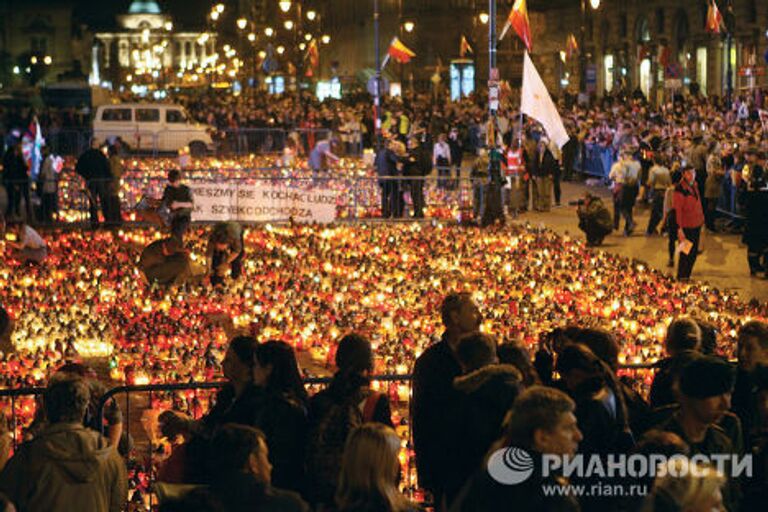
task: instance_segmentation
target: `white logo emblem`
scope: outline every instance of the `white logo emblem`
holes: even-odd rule
[[[534,462],[530,454],[525,450],[515,447],[509,447],[500,449],[494,452],[488,460],[488,471],[492,478],[500,483],[507,485],[515,485],[523,482],[531,476],[534,470]]]

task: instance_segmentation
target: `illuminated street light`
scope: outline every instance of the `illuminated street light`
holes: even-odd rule
[[[241,17],[242,18],[237,19],[236,23],[238,28],[241,30],[243,30],[245,29],[247,25],[247,21],[246,19]]]
[[[315,20],[317,15],[316,11],[313,10],[309,10],[307,13],[307,19],[311,21],[313,21]]]
[[[406,32],[410,33],[414,30],[415,26],[414,22],[410,21],[408,21],[404,23],[404,28]]]
[[[52,57],[48,55],[46,55],[43,60],[44,64],[49,65],[53,64],[52,63]]]
[[[210,15],[212,20],[215,21],[217,21],[220,15],[219,11],[213,10]]]
[[[247,37],[250,42],[254,42],[256,39],[256,34],[254,33],[249,33]]]
[[[312,37],[313,37],[311,33],[306,33],[308,34],[305,34],[304,38],[307,42],[311,41]]]
[[[479,14],[479,19],[482,24],[487,24],[489,20],[489,16],[487,13],[483,12]]]
[[[224,4],[220,3],[215,6],[215,11],[219,13],[220,15],[225,9],[225,8]]]
[[[306,44],[303,42],[299,44],[299,48],[302,52],[303,51],[306,49]]]
[[[322,36],[321,40],[323,44],[329,44],[331,39],[331,38],[328,34]]]
[[[167,21],[164,25],[165,30],[167,31],[171,31],[173,28],[173,24],[171,21]]]
[[[291,20],[286,20],[284,23],[284,27],[288,30],[292,30],[294,26],[294,22]]]
[[[599,0],[590,0],[590,4],[591,8],[595,10],[599,8],[600,6],[601,1]]]
[[[285,47],[281,45],[276,48],[277,53],[281,55],[285,52]]]
[[[30,63],[34,65],[37,64],[38,60],[36,56],[32,56],[30,59]]]
[[[274,29],[270,27],[266,27],[264,31],[265,35],[268,37],[272,37],[274,34]]]
[[[260,59],[264,59],[266,56],[266,52],[262,50],[258,52],[258,56]]]
[[[280,9],[285,13],[286,13],[290,10],[291,6],[291,1],[289,0],[280,0],[279,5]]]

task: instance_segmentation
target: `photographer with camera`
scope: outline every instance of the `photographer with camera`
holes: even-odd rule
[[[579,220],[579,228],[585,232],[588,246],[597,246],[601,245],[605,237],[612,232],[613,228],[612,218],[610,212],[599,197],[593,196],[590,192],[586,192],[584,199],[569,203],[570,205],[578,207],[577,212]]]

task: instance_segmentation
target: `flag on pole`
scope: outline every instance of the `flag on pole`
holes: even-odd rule
[[[318,68],[319,62],[319,52],[316,39],[312,39],[308,46],[307,51],[305,58],[309,60],[309,65],[305,73],[307,77],[312,77],[314,74],[314,69]]]
[[[723,17],[718,8],[715,0],[711,0],[707,14],[706,23],[706,31],[714,33],[719,34],[724,27],[724,22]]]
[[[560,149],[567,143],[570,138],[565,128],[555,105],[546,87],[527,52],[525,51],[521,98],[521,112],[541,123],[549,137]]]
[[[514,4],[500,36],[499,41],[503,40],[510,27],[514,29],[517,34],[524,43],[529,53],[532,49],[532,41],[529,18],[528,16],[526,0],[516,0]]]
[[[460,58],[464,58],[468,52],[474,54],[474,52],[468,41],[466,37],[462,34],[460,44]]]
[[[579,47],[574,34],[572,32],[568,37],[566,43],[566,55],[569,60],[573,58],[573,56],[579,53]]]
[[[402,43],[396,35],[392,41],[389,47],[388,51],[388,55],[395,60],[402,64],[407,63],[414,57],[417,55]]]

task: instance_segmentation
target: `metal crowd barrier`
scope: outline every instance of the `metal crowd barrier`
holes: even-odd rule
[[[222,157],[255,154],[280,154],[289,146],[300,154],[309,155],[316,143],[333,135],[340,142],[333,151],[340,156],[361,156],[363,152],[363,131],[347,132],[322,128],[275,128],[271,127],[214,129],[209,132],[201,130],[181,129],[175,130],[165,125],[157,130],[133,129],[129,126],[124,129],[114,129],[107,134],[110,139],[119,138],[124,152],[134,155],[157,156],[177,153],[181,148],[188,147],[194,153],[201,155],[208,154]],[[91,146],[95,133],[89,129],[63,128],[51,128],[43,132],[46,143],[54,154],[62,156],[78,156]],[[103,136],[99,136],[97,143],[104,143]]]
[[[616,154],[612,147],[605,147],[601,145],[588,143],[583,145],[581,168],[582,173],[589,175],[607,179],[609,175],[611,167],[616,159]]]
[[[229,171],[218,169],[194,171],[194,175],[185,178],[184,182],[192,187],[201,183],[224,184],[234,188],[240,202],[239,192],[252,185],[280,187],[298,191],[327,191],[336,194],[336,221],[349,221],[380,218],[383,209],[382,194],[394,194],[389,203],[390,208],[402,212],[401,218],[406,218],[415,213],[416,197],[422,192],[425,216],[445,218],[457,211],[469,211],[482,196],[480,192],[485,179],[456,178],[454,170],[444,169],[451,173],[437,176],[382,176],[360,175],[369,172],[364,168],[345,173],[358,175],[336,176],[333,169],[316,172],[287,167],[265,167]],[[92,180],[90,189],[79,175],[69,170],[61,173],[56,182],[56,194],[49,202],[58,216],[58,222],[79,225],[87,223],[92,199],[98,201],[102,214],[106,213],[102,200],[106,203],[114,200],[110,192],[112,180]],[[138,169],[125,172],[119,191],[119,200],[124,222],[131,224],[140,217],[136,207],[143,208],[146,199],[160,199],[167,182],[164,176],[143,176]],[[32,217],[42,221],[44,199],[34,190],[29,190]],[[13,195],[16,204],[22,197],[14,191]],[[26,213],[26,207],[13,208],[20,213]],[[103,198],[93,191],[104,190]]]

